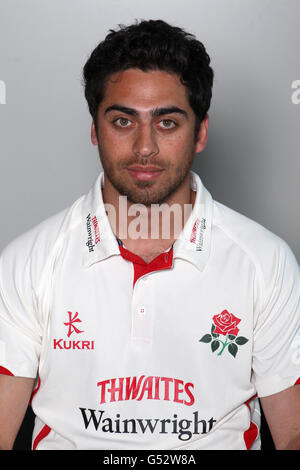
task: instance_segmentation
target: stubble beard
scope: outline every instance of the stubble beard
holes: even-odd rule
[[[183,183],[190,171],[194,160],[194,153],[192,149],[182,162],[175,167],[171,163],[160,160],[151,159],[150,164],[158,167],[164,170],[161,176],[158,176],[158,181],[146,181],[133,180],[130,175],[126,175],[126,168],[131,165],[150,165],[147,158],[138,160],[133,158],[121,161],[116,165],[111,164],[110,160],[101,147],[102,146],[98,146],[99,154],[105,175],[111,184],[121,196],[126,196],[128,201],[133,204],[141,204],[149,207],[153,204],[159,204],[166,203]],[[163,178],[160,183],[159,178]]]

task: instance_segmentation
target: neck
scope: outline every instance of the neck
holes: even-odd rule
[[[189,173],[179,188],[162,204],[158,204],[147,206],[132,203],[125,197],[120,196],[117,190],[113,187],[108,179],[104,175],[104,186],[102,190],[103,201],[106,206],[108,218],[113,231],[124,244],[128,250],[138,254],[146,260],[152,259],[163,251],[170,247],[179,236],[193,208],[196,196],[196,193],[190,189],[190,175]]]

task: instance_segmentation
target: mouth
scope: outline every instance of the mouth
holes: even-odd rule
[[[130,175],[134,178],[138,180],[152,180],[157,178],[164,170],[156,167],[150,166],[131,166],[133,167],[128,167],[127,169]]]

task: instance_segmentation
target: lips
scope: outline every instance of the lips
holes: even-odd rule
[[[151,180],[157,178],[163,171],[163,169],[152,166],[131,166],[133,167],[128,167],[128,170],[132,177],[139,180]]]

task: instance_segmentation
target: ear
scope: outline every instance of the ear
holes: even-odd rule
[[[97,146],[98,144],[98,139],[95,127],[94,121],[92,121],[91,128],[91,140],[93,145]]]
[[[207,113],[200,125],[198,133],[196,138],[196,142],[195,153],[199,153],[203,151],[206,145],[208,137],[208,135],[209,115]]]

